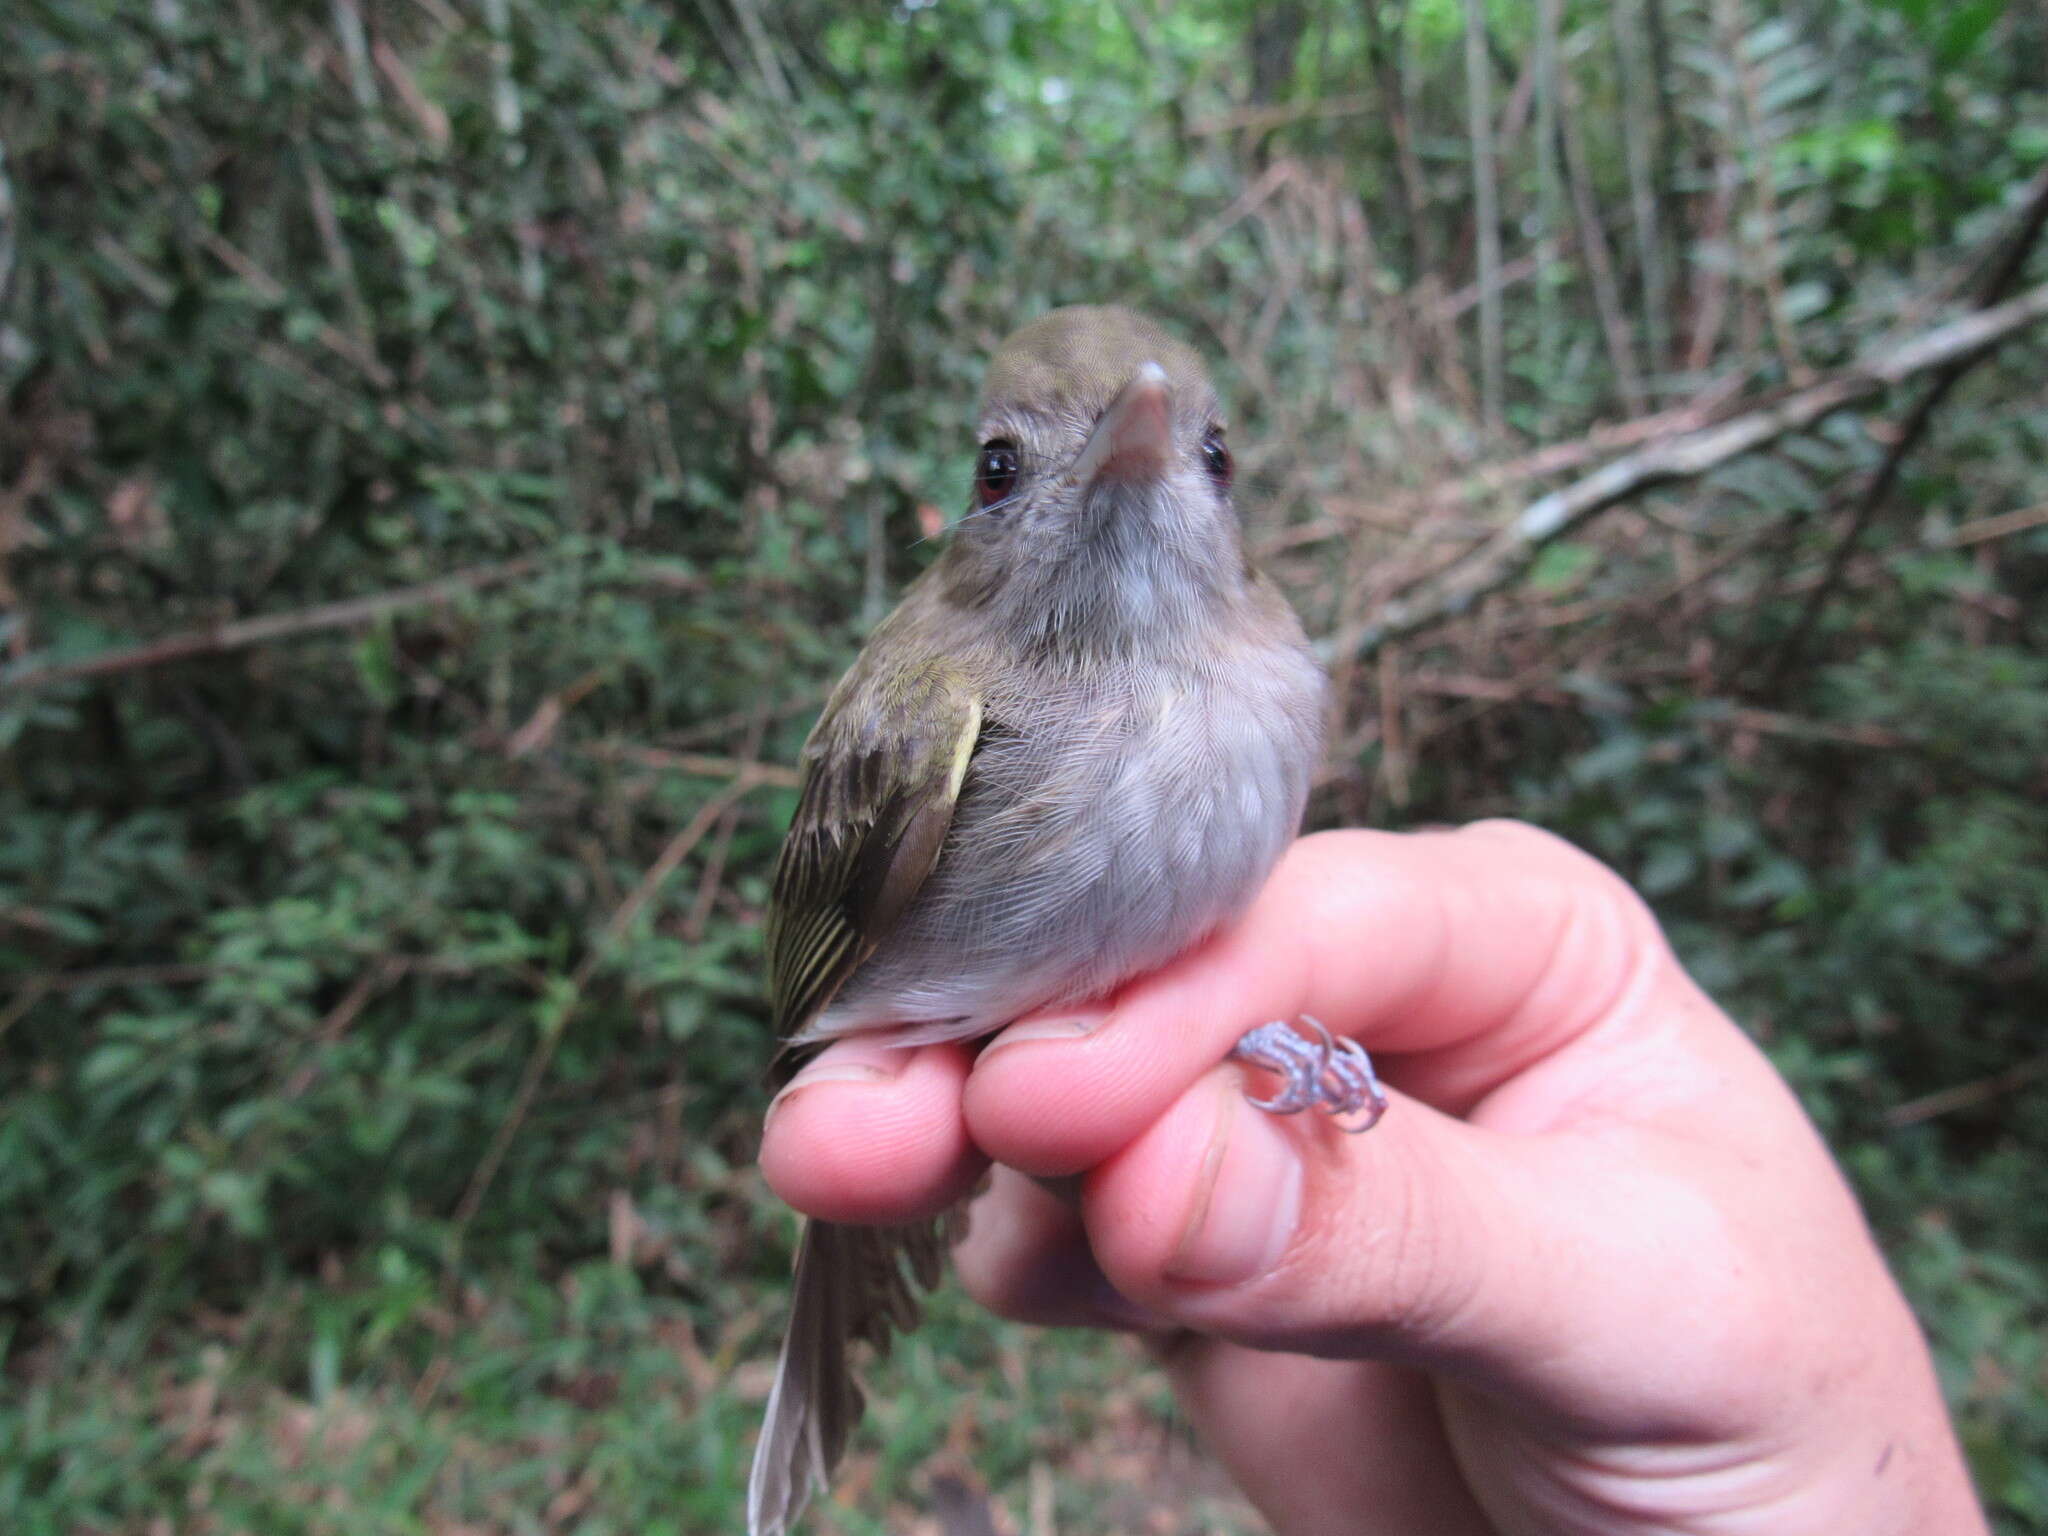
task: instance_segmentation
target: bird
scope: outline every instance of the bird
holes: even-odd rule
[[[1103,998],[1208,937],[1241,913],[1298,831],[1320,753],[1326,681],[1293,608],[1252,562],[1233,494],[1234,462],[1221,403],[1199,354],[1150,318],[1118,306],[1071,306],[1033,319],[995,349],[984,375],[968,504],[938,557],[876,629],[828,699],[802,751],[799,799],[774,875],[763,935],[781,1082],[832,1039],[885,1028],[895,1045],[977,1040],[1036,1010]],[[848,1352],[857,1339],[880,1349],[917,1321],[919,1292],[936,1284],[951,1222],[865,1227],[810,1219],[798,1244],[789,1319],[748,1483],[749,1536],[785,1536],[812,1493],[825,1489],[863,1407]],[[1251,1029],[1232,1054],[1278,1075],[1283,1086],[1261,1108],[1377,1117],[1386,1103],[1362,1049],[1315,1026],[1311,1038],[1278,1020]]]

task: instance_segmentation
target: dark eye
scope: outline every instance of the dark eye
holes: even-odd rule
[[[1233,460],[1220,428],[1211,428],[1204,437],[1202,449],[1206,469],[1218,488],[1227,490],[1231,484],[1234,471]]]
[[[977,463],[975,481],[976,496],[981,507],[988,508],[1006,499],[1015,490],[1020,474],[1018,449],[1012,441],[996,439],[983,444]]]

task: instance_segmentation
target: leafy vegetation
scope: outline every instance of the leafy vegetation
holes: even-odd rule
[[[2048,1146],[2038,1021],[2048,1001],[2048,370],[2035,332],[1526,542],[1500,542],[1523,506],[1609,458],[1837,378],[1858,359],[2048,280],[2027,236],[2048,161],[2048,22],[2004,0],[1653,0],[1087,7],[377,0],[251,6],[27,0],[0,47],[0,1397],[0,1523],[15,1532],[730,1531],[793,1229],[750,1170],[766,1047],[757,916],[793,791],[786,769],[823,691],[964,497],[979,359],[1013,323],[1054,303],[1117,298],[1155,310],[1220,362],[1258,543],[1331,653],[1342,701],[1315,821],[1399,825],[1512,812],[1572,835],[1643,885],[1702,978],[1764,1039],[1848,1164],[1931,1335],[1984,1492],[2005,1531],[2048,1530],[2048,1223],[2031,1188]],[[1031,1338],[952,1302],[883,1372],[857,1472],[820,1529],[898,1529],[950,1470],[1033,1531],[1252,1530],[1250,1516],[1166,1429],[1160,1385],[1115,1341]],[[1173,1501],[1133,1500],[1170,1461]]]

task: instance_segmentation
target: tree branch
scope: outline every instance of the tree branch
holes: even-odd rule
[[[1477,280],[1480,291],[1480,346],[1483,427],[1496,438],[1503,428],[1504,357],[1500,286],[1501,249],[1489,70],[1485,37],[1486,14],[1481,0],[1465,0],[1465,57],[1477,246]]]
[[[1859,545],[1892,493],[1905,459],[1929,429],[1935,413],[1957,383],[1985,354],[1967,354],[1943,365],[1909,413],[1860,498],[1845,535],[1832,553],[1826,575],[1809,597],[1777,653],[1763,687],[1775,690],[1787,677],[1807,644],[1823,610],[1838,588]],[[2020,278],[2027,258],[2048,223],[2048,170],[2036,178],[2023,212],[1989,260],[1977,292],[1980,313],[2005,298]]]
[[[193,657],[229,653],[272,641],[326,630],[352,628],[392,612],[442,602],[460,594],[499,585],[532,572],[541,562],[528,556],[498,565],[475,568],[422,584],[286,612],[224,622],[71,661],[28,663],[0,674],[0,696],[21,693],[58,683],[143,669]]]
[[[1323,644],[1326,658],[1346,654],[1371,657],[1383,644],[1460,616],[1515,580],[1549,544],[1581,527],[1594,516],[1653,487],[1700,476],[1850,406],[1860,404],[1919,374],[1968,362],[2048,316],[2048,284],[2042,284],[2005,303],[1931,329],[1875,357],[1859,367],[1786,394],[1771,403],[1702,430],[1655,442],[1531,503],[1500,530],[1450,566],[1417,598],[1389,605],[1375,621],[1341,631]]]

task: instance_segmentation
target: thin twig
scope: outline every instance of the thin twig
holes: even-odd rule
[[[1332,515],[1280,529],[1258,547],[1262,559],[1303,545],[1349,536],[1361,525],[1407,526],[1420,514],[1512,488],[1520,484],[1570,472],[1608,453],[1710,427],[1730,396],[1740,387],[1740,379],[1731,378],[1702,391],[1700,397],[1686,406],[1595,429],[1582,437],[1480,468],[1453,482],[1380,503],[1329,502],[1337,510]]]
[[[1959,381],[1989,353],[1975,350],[1945,361],[1894,436],[1884,458],[1864,490],[1846,531],[1830,558],[1827,574],[1809,597],[1776,654],[1763,687],[1774,690],[1787,678],[1803,651],[1823,610],[1840,584],[1857,549],[1891,495],[1905,460],[1931,425],[1935,413]],[[1976,301],[1980,314],[1986,314],[2017,285],[2027,259],[2048,224],[2048,170],[2038,175],[2021,214],[2003,239],[1984,276]]]
[[[135,646],[120,648],[73,661],[29,663],[0,674],[0,696],[44,687],[56,683],[129,672],[190,658],[235,652],[269,642],[328,630],[354,627],[397,611],[440,603],[459,595],[506,583],[534,571],[541,561],[527,557],[492,566],[475,568],[422,584],[291,611],[217,623]]]
[[[1353,95],[1326,98],[1309,102],[1248,106],[1190,123],[1184,131],[1190,136],[1204,137],[1225,135],[1248,129],[1261,132],[1303,120],[1383,112],[1387,104],[1375,96]]]
[[[1634,347],[1594,193],[1593,177],[1581,127],[1578,96],[1568,77],[1563,78],[1558,126],[1568,184],[1580,230],[1580,241],[1602,330],[1620,394],[1630,412],[1639,415],[1646,409],[1647,397],[1635,359]]]
[[[387,957],[364,967],[342,997],[312,1031],[311,1043],[316,1050],[333,1045],[350,1027],[376,994],[402,977],[409,967],[405,957]],[[309,1059],[288,1079],[281,1096],[288,1101],[299,1099],[318,1078],[320,1065],[317,1059]]]
[[[281,305],[287,300],[286,286],[231,243],[212,230],[201,228],[198,235],[199,242],[221,262],[258,293],[265,302],[274,306]],[[316,328],[315,335],[329,350],[352,365],[379,390],[390,390],[396,382],[388,368],[356,339],[349,336],[331,323],[323,321]]]
[[[1741,129],[1757,203],[1756,236],[1759,272],[1754,276],[1764,295],[1766,314],[1775,345],[1787,375],[1794,384],[1806,384],[1813,375],[1802,354],[1789,316],[1783,280],[1784,259],[1779,233],[1781,218],[1767,122],[1755,70],[1745,52],[1739,0],[1720,0],[1713,9],[1725,59],[1740,92],[1733,114]]]
[[[1656,373],[1669,366],[1669,290],[1665,275],[1653,157],[1657,146],[1650,95],[1654,66],[1642,39],[1641,0],[1623,0],[1614,8],[1614,47],[1624,114],[1623,137],[1638,266],[1641,278],[1642,310],[1650,371]]]
[[[1963,547],[2004,537],[2048,524],[2048,501],[2031,507],[1967,522],[1950,531],[1942,541],[1951,547]]]
[[[34,977],[19,989],[4,1008],[0,1008],[0,1037],[4,1035],[17,1022],[24,1017],[51,991],[48,977]]]
[[[691,944],[701,942],[716,897],[721,887],[728,858],[739,820],[740,808],[736,801],[726,812],[720,821],[711,853],[681,929],[682,939]],[[742,748],[748,760],[754,760],[759,751],[772,712],[765,697],[756,710]]]
[[[449,1267],[451,1275],[464,1233],[475,1216],[525,1118],[588,985],[600,965],[678,867],[731,806],[752,790],[771,781],[766,774],[741,772],[731,783],[710,798],[670,841],[615,910],[570,977],[567,990],[530,1053],[514,1095],[453,1214]]]
[[[1489,435],[1498,435],[1503,427],[1504,349],[1499,276],[1501,249],[1490,86],[1491,80],[1485,40],[1486,14],[1482,0],[1465,0],[1465,67],[1478,255],[1482,421]]]
[[[206,981],[223,969],[214,965],[169,963],[157,965],[112,966],[43,973],[24,979],[22,987],[38,987],[45,992],[64,992],[102,986],[185,985]]]
[[[1884,1123],[1888,1129],[1902,1129],[1957,1110],[1973,1107],[2028,1085],[2048,1075],[2048,1052],[2044,1052],[1995,1074],[1924,1095],[1897,1105],[1884,1114]]]
[[[647,768],[705,778],[745,778],[759,784],[782,788],[797,788],[802,781],[799,770],[781,765],[733,757],[681,752],[618,741],[598,741],[581,745],[578,749],[582,754],[602,760],[620,761]]]

